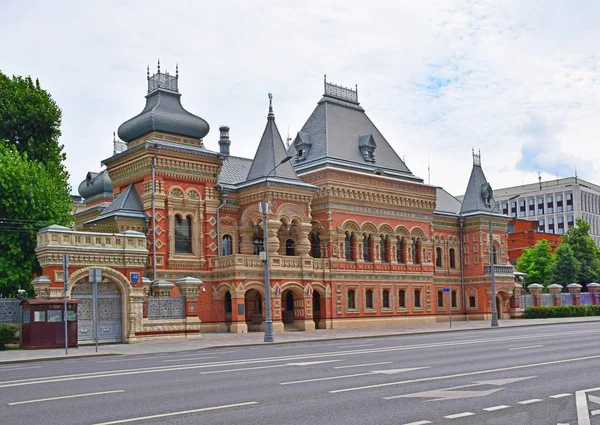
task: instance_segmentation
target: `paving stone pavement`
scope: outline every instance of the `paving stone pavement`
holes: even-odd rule
[[[81,346],[77,348],[69,348],[67,356],[64,349],[14,350],[0,351],[0,365],[4,364],[94,356],[134,355],[184,351],[210,348],[265,344],[263,340],[264,335],[261,331],[241,334],[225,333],[207,333],[187,338],[167,339],[155,339],[132,344],[100,344],[96,354],[94,345]],[[491,330],[490,321],[453,321],[451,329],[448,322],[379,327],[280,332],[275,333],[275,344],[301,342],[364,338],[383,336],[411,335],[424,333],[455,332],[470,330]],[[600,322],[600,317],[582,317],[576,318],[509,320],[499,320],[499,328],[562,324],[571,323],[575,326],[582,322]]]

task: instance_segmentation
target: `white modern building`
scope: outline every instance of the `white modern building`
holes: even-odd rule
[[[525,219],[538,222],[538,231],[556,234],[564,234],[569,227],[573,226],[577,218],[581,218],[590,224],[590,234],[598,246],[600,246],[600,186],[594,184],[576,177],[569,177],[547,181],[540,181],[536,183],[498,189],[494,190],[494,198],[501,203],[500,212],[511,217]]]

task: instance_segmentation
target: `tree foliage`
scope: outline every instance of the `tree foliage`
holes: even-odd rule
[[[552,270],[552,283],[557,283],[564,286],[577,281],[580,268],[581,267],[579,262],[575,256],[572,247],[567,243],[563,242],[556,248],[555,261]]]
[[[38,79],[34,83],[31,77],[25,77],[15,76],[11,79],[0,71],[0,141],[9,146],[14,146],[20,153],[27,153],[30,160],[39,161],[45,164],[54,164],[64,173],[62,163],[65,159],[63,148],[58,142],[60,135],[61,111],[48,92],[41,88]]]
[[[590,225],[582,219],[577,219],[574,227],[569,228],[565,235],[563,244],[567,244],[571,247],[574,256],[578,262],[580,267],[576,275],[574,282],[584,285],[587,283],[596,281],[598,279],[600,266],[600,252],[594,241],[589,234]]]
[[[0,295],[15,295],[19,285],[33,294],[30,282],[33,274],[41,271],[35,255],[36,235],[40,228],[53,224],[68,225],[72,224],[70,188],[67,182],[68,176],[63,164],[65,157],[62,146],[57,142],[60,134],[61,111],[48,93],[29,77],[8,77],[0,72]]]
[[[518,259],[516,268],[519,271],[527,274],[525,281],[526,284],[534,283],[538,283],[546,286],[551,283],[552,277],[552,271],[554,260],[554,256],[548,241],[544,239],[537,242],[533,248],[526,248],[520,258]]]

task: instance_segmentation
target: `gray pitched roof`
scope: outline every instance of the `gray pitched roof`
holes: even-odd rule
[[[89,224],[112,217],[124,217],[145,219],[146,216],[141,198],[133,184],[130,184],[104,211],[95,218],[83,224]]]
[[[111,195],[113,191],[112,183],[106,170],[104,170],[98,173],[94,172],[88,172],[85,180],[81,182],[78,188],[79,194],[85,199],[87,199],[97,195],[104,194]]]
[[[290,161],[283,164],[279,165],[288,155],[283,141],[276,125],[271,103],[270,103],[267,123],[246,179],[249,182],[256,180],[264,180],[267,175],[274,178],[279,178],[301,182],[296,173]]]
[[[149,78],[149,93],[146,97],[146,105],[141,113],[122,124],[118,130],[119,138],[128,143],[152,131],[157,131],[200,139],[204,138],[208,133],[210,128],[208,123],[203,119],[185,110],[180,101],[181,94],[177,92],[177,83],[174,77],[160,72]],[[164,79],[168,81],[173,80],[173,85],[155,83]]]
[[[458,199],[453,196],[444,189],[440,187],[436,187],[436,205],[434,213],[446,214],[457,215],[460,213],[462,204]]]
[[[473,166],[471,174],[463,200],[460,212],[463,215],[472,215],[480,213],[490,214],[495,204],[493,196],[488,200],[485,199],[485,194],[488,190],[489,185],[480,164],[478,159]]]
[[[251,159],[231,156],[227,156],[223,158],[222,167],[218,177],[218,183],[224,185],[233,185],[245,181],[248,175],[248,173],[253,162]]]
[[[422,182],[421,178],[415,177],[402,160],[366,114],[363,108],[356,102],[349,101],[325,94],[304,125],[293,143],[288,150],[289,155],[296,156],[296,146],[303,141],[310,140],[311,147],[304,159],[294,158],[294,167],[300,172],[326,162],[333,163],[360,171],[372,172],[381,171],[385,175],[394,176]],[[363,156],[359,147],[374,146],[375,161],[368,161]]]

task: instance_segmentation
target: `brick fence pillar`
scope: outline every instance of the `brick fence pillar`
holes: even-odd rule
[[[592,282],[586,285],[588,291],[592,296],[592,304],[594,305],[598,305],[598,294],[600,294],[600,284]]]
[[[556,306],[560,306],[561,304],[561,299],[562,285],[556,284],[552,284],[548,286],[549,291],[553,298],[553,305]]]
[[[573,283],[566,286],[573,297],[573,305],[578,306],[576,305],[580,305],[580,294],[582,286],[582,285],[575,283]]]
[[[532,296],[533,296],[534,302],[534,307],[538,307],[541,306],[541,294],[543,287],[543,285],[537,283],[533,283],[528,285],[527,288]]]

